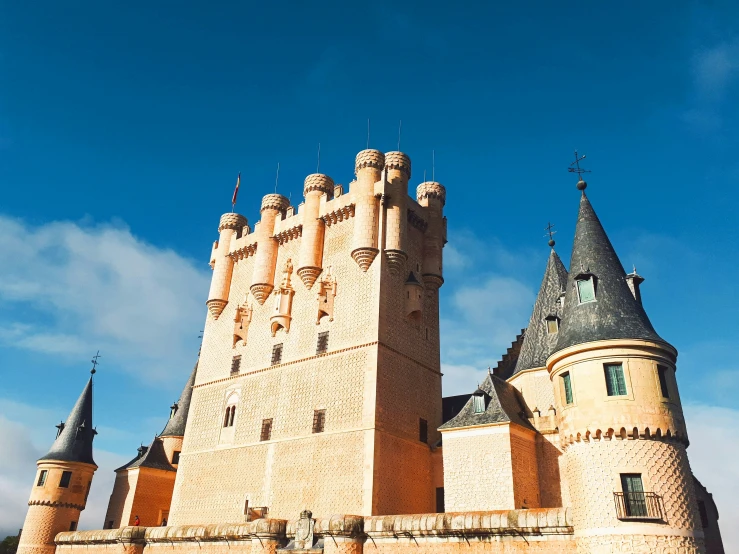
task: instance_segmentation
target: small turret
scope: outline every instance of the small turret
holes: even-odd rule
[[[302,240],[300,248],[300,255],[297,273],[306,287],[311,289],[317,278],[321,273],[323,269],[322,265],[325,228],[325,223],[319,216],[321,199],[324,195],[329,199],[334,191],[334,182],[329,176],[321,174],[312,174],[305,178],[304,188],[305,204],[303,210],[303,221]]]
[[[386,236],[385,253],[390,271],[395,274],[402,274],[407,258],[407,210],[408,182],[411,176],[411,162],[409,157],[401,152],[394,151],[385,154],[385,166],[387,183],[386,190],[388,197],[386,207]]]
[[[442,251],[445,240],[443,210],[446,197],[446,188],[439,183],[435,182],[424,182],[417,186],[417,200],[419,204],[427,209],[428,227],[424,235],[423,254],[423,279],[426,286],[437,289],[443,284],[442,257]]]
[[[158,436],[163,439],[163,443],[168,458],[175,467],[177,467],[183,439],[186,427],[187,419],[198,367],[198,361],[194,367],[177,402],[172,405],[169,419],[163,430]]]
[[[273,289],[279,242],[273,235],[277,219],[283,217],[289,205],[289,199],[279,194],[269,194],[263,197],[261,208],[261,220],[256,230],[257,238],[257,247],[254,270],[250,291],[261,306]]]
[[[221,216],[218,230],[220,235],[213,252],[214,257],[213,274],[207,303],[210,313],[217,320],[228,302],[234,263],[233,259],[229,256],[232,239],[239,237],[243,229],[248,223],[245,217],[234,213],[227,213]]]
[[[29,501],[29,506],[19,543],[18,550],[19,554],[53,554],[55,550],[54,538],[59,532],[76,530],[81,511],[85,508],[94,472],[98,468],[93,459],[93,439],[97,433],[93,426],[93,379],[91,376],[64,424],[58,425],[58,434],[49,452],[37,461],[38,471]]]
[[[351,191],[355,197],[355,208],[354,229],[351,256],[364,272],[368,270],[379,251],[377,245],[378,203],[374,191],[375,183],[381,179],[381,173],[385,165],[385,157],[382,152],[368,148],[358,153],[355,162],[355,170],[356,178]]]

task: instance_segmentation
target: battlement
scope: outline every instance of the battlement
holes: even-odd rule
[[[262,212],[266,210],[276,210],[282,213],[284,213],[290,205],[290,202],[288,198],[280,194],[268,194],[263,197],[260,210]]]
[[[406,179],[410,179],[411,175],[411,160],[406,154],[398,151],[393,151],[385,154],[385,168],[388,170],[397,170],[401,172],[405,175]]]
[[[358,153],[355,160],[355,173],[358,173],[362,169],[369,167],[379,170],[383,169],[385,165],[385,155],[380,151],[372,149],[366,149]]]
[[[220,221],[218,229],[219,233],[220,232],[225,229],[230,229],[235,231],[239,231],[248,225],[247,219],[243,216],[239,214],[235,213],[227,213],[222,215]]]
[[[437,182],[432,182],[426,181],[417,186],[417,199],[420,204],[422,200],[429,198],[434,198],[441,201],[442,207],[445,203],[446,197],[446,190],[444,186]]]
[[[324,174],[319,174],[317,173],[306,176],[304,183],[304,193],[306,196],[309,192],[316,191],[324,193],[328,196],[332,196],[334,191],[335,185],[332,178]]]

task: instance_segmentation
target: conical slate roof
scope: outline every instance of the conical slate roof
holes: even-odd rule
[[[563,309],[560,298],[566,289],[568,274],[561,260],[553,249],[549,256],[545,272],[527,329],[525,333],[523,343],[513,374],[529,369],[542,367],[546,366],[546,360],[553,351],[557,343],[558,333],[548,333],[546,318],[552,316],[561,319]]]
[[[162,440],[158,437],[155,438],[149,447],[141,447],[137,456],[125,465],[118,468],[114,471],[119,471],[141,467],[145,467],[169,471],[177,471],[170,463],[167,457]]]
[[[534,429],[528,420],[530,414],[520,393],[517,389],[506,381],[493,374],[488,375],[478,389],[487,394],[485,396],[486,408],[483,413],[475,413],[472,396],[467,402],[460,412],[450,420],[442,425],[439,429],[449,429],[497,423],[514,423],[530,429]]]
[[[184,435],[192,394],[192,392],[198,366],[197,361],[179,399],[173,408],[173,412],[165,427],[159,436],[163,437],[168,436],[175,436],[180,437]]]
[[[624,269],[591,204],[583,191],[580,204],[567,285],[564,310],[555,352],[574,345],[600,340],[617,339],[641,339],[665,342],[656,332],[642,306],[635,299],[628,286]],[[595,301],[580,304],[575,282],[580,274],[591,274],[595,276]]]
[[[90,378],[65,422],[59,425],[60,431],[49,452],[39,460],[53,460],[86,463],[96,465],[93,459],[93,439],[97,433],[93,427],[93,380],[91,376]]]

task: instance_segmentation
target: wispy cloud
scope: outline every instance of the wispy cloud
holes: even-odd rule
[[[0,215],[0,259],[12,262],[0,264],[0,305],[4,314],[0,318],[0,344],[7,348],[16,348],[69,357],[89,356],[89,352],[101,348],[117,365],[140,375],[140,367],[147,367],[147,377],[163,377],[173,368],[191,364],[192,347],[190,338],[205,316],[204,300],[209,278],[208,272],[196,268],[193,262],[172,251],[155,247],[134,236],[124,226],[104,225],[85,225],[69,222],[55,222],[38,226]]]

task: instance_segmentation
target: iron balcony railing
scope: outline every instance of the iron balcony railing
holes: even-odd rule
[[[618,519],[623,520],[642,520],[663,521],[662,497],[652,492],[614,492],[614,497]]]

